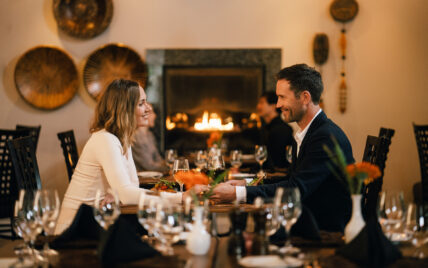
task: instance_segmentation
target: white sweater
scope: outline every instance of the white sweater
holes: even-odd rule
[[[147,190],[139,189],[139,182],[134,162],[132,156],[131,148],[128,148],[127,154],[123,156],[123,149],[119,140],[116,136],[103,129],[92,134],[85,146],[79,160],[63,200],[63,208],[76,209],[83,203],[90,205],[94,204],[97,189],[101,189],[105,193],[109,187],[116,191],[122,204],[138,204],[140,193]],[[173,199],[173,202],[181,203],[181,194],[168,194],[164,196]]]

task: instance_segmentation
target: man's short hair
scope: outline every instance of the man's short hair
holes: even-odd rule
[[[275,92],[271,91],[267,91],[269,92],[264,92],[260,97],[260,98],[264,97],[266,100],[268,104],[272,105],[276,105],[277,103],[278,98]]]
[[[300,96],[300,93],[306,90],[311,94],[312,102],[317,105],[320,101],[321,95],[323,91],[323,85],[320,73],[313,68],[305,64],[297,64],[289,67],[284,68],[278,72],[277,76],[277,80],[286,79],[290,84],[290,88],[294,93],[296,97]]]

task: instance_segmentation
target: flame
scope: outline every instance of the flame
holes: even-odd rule
[[[223,125],[221,119],[218,114],[214,113],[209,114],[208,111],[204,111],[202,118],[202,121],[200,118],[196,120],[196,123],[194,124],[194,128],[199,131],[214,130],[228,131],[233,130],[234,126],[233,122],[229,122],[229,123]]]
[[[176,124],[173,122],[171,122],[171,120],[169,116],[167,116],[166,119],[166,128],[169,130],[171,130],[175,128]]]

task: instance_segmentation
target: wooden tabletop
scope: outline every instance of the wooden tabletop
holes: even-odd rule
[[[229,213],[235,206],[232,204],[217,204],[209,206],[209,209],[211,213]],[[121,205],[121,214],[137,214],[138,209],[138,205]],[[254,205],[250,204],[241,204],[240,203],[239,208],[247,212],[251,211],[255,209]]]

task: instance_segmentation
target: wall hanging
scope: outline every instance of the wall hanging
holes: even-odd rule
[[[85,64],[83,72],[83,79],[85,87],[91,96],[96,99],[104,88],[115,79],[123,78],[138,81],[142,87],[145,87],[147,75],[147,70],[146,66],[138,54],[130,48],[122,44],[109,44],[93,52],[88,58]]]
[[[76,93],[79,85],[78,80],[78,75],[76,67],[71,58],[63,51],[58,48],[46,46],[39,46],[29,50],[23,55],[19,59],[15,68],[14,77],[16,88],[25,101],[36,108],[48,110],[57,108],[62,106],[71,100]]]
[[[345,24],[353,20],[358,12],[358,3],[354,0],[334,0],[330,7],[330,13],[334,20],[342,23],[341,35],[340,39],[341,55],[342,64],[341,71],[341,80],[339,88],[339,109],[342,114],[346,111],[347,99],[347,90],[345,66],[346,54],[346,44],[347,42],[346,37],[346,33]]]
[[[53,12],[59,28],[68,35],[78,38],[85,39],[92,38],[104,32],[109,25],[111,21],[113,13],[113,5],[111,0],[54,0],[53,5]]]
[[[321,74],[322,74],[322,65],[327,61],[329,52],[329,43],[327,35],[323,33],[318,33],[317,35],[316,33],[313,43],[313,55],[314,61]],[[321,96],[320,104],[321,108],[325,109],[324,108],[324,104],[323,99]]]

